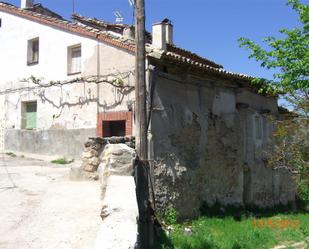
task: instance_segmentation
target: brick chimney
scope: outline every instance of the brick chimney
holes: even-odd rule
[[[22,9],[29,8],[33,6],[33,0],[21,0],[21,7]]]
[[[166,44],[173,44],[173,27],[172,22],[168,19],[166,18],[161,22],[153,24],[152,29],[152,44],[156,47],[163,50],[166,50]]]

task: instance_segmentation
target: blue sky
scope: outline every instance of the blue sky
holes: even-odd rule
[[[247,37],[260,43],[266,35],[279,36],[278,30],[284,27],[289,29],[298,25],[297,15],[290,7],[286,5],[286,0],[192,0],[188,1],[180,0],[146,0],[146,17],[147,29],[151,31],[151,24],[158,21],[162,20],[166,17],[172,20],[174,24],[174,41],[176,45],[192,51],[223,65],[228,70],[260,77],[272,78],[272,72],[260,68],[259,63],[248,59],[248,51],[239,47],[237,40],[240,37]],[[94,17],[112,22],[115,20],[113,11],[118,10],[122,12],[126,23],[132,23],[133,19],[132,14],[132,9],[128,0],[75,0],[75,8],[76,12],[85,16]],[[43,0],[34,2],[39,2],[67,18],[69,18],[72,11],[72,0]],[[15,5],[19,5],[20,0],[6,0]],[[303,3],[309,3],[309,0],[304,0]]]

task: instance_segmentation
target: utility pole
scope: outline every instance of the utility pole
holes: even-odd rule
[[[150,182],[149,176],[150,172],[148,160],[148,140],[147,135],[148,131],[146,101],[146,72],[145,37],[145,0],[135,0],[135,44],[136,48],[135,57],[135,76],[136,80],[135,85],[135,99],[136,103],[135,108],[136,143],[136,147],[138,158],[137,163],[135,168],[136,172],[136,186],[137,198],[139,209],[139,239],[141,249],[147,249],[151,247],[153,243],[153,225],[149,195],[149,180]]]
[[[135,54],[136,58],[135,65],[135,75],[136,79],[135,88],[135,93],[136,105],[135,118],[137,130],[136,137],[137,153],[141,161],[146,161],[148,158],[147,133],[147,122],[146,99],[146,88],[145,65],[145,9],[144,0],[136,0],[135,3],[136,9],[135,38],[136,50]]]

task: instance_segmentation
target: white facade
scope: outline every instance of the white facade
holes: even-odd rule
[[[0,149],[6,147],[4,140],[8,133],[23,129],[23,103],[30,101],[37,101],[37,113],[36,128],[34,132],[50,130],[72,130],[87,129],[89,135],[95,136],[98,112],[113,111],[128,111],[127,102],[133,98],[135,93],[131,92],[123,97],[116,88],[104,83],[99,84],[91,83],[77,83],[60,86],[40,87],[26,81],[31,76],[41,80],[41,85],[48,84],[52,81],[62,81],[75,79],[82,76],[114,74],[125,72],[133,72],[134,66],[134,56],[128,52],[101,42],[101,41],[50,26],[15,15],[0,11],[0,16],[2,23],[0,30],[0,66],[1,70],[0,79]],[[81,50],[81,73],[68,76],[69,48],[80,44]],[[28,65],[27,62],[29,46],[28,41],[35,38],[39,38],[39,60],[37,64]],[[127,85],[134,85],[134,80],[132,76],[123,83]],[[44,134],[40,137],[44,140]]]

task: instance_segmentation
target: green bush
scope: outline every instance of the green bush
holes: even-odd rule
[[[164,215],[164,222],[169,225],[174,224],[176,224],[178,217],[178,213],[175,208],[171,207],[168,207],[165,212]]]
[[[297,200],[298,208],[302,209],[305,211],[309,212],[309,180],[299,180],[297,184]]]
[[[12,157],[17,157],[15,156],[17,155],[12,152],[6,152],[5,154]]]
[[[73,158],[72,160],[67,160],[64,156],[63,158],[59,158],[51,161],[51,163],[58,164],[71,164],[69,163],[73,162]]]

